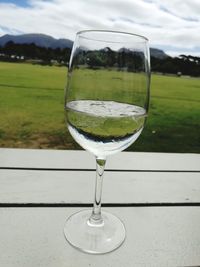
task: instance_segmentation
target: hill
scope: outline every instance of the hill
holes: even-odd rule
[[[56,39],[48,35],[42,34],[38,34],[33,33],[33,34],[13,35],[9,35],[7,34],[0,37],[0,46],[2,46],[3,47],[7,42],[12,41],[17,44],[29,44],[33,43],[38,46],[48,48],[54,48],[52,49],[59,48],[72,48],[73,43],[71,40],[67,39]]]
[[[156,48],[150,48],[150,55],[153,57],[161,59],[165,59],[165,58],[169,57],[164,51]]]
[[[43,34],[39,34],[33,33],[32,34],[14,35],[9,35],[7,34],[0,37],[0,46],[4,47],[7,42],[11,41],[17,44],[29,44],[33,43],[39,47],[52,48],[52,49],[59,48],[63,49],[64,48],[72,48],[73,43],[71,40],[67,39],[56,39],[51,36]],[[156,58],[163,59],[168,57],[169,56],[162,51],[162,50],[154,48],[150,48],[150,55]]]

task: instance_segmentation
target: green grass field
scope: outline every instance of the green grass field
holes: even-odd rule
[[[0,147],[7,147],[47,148],[74,149],[80,148],[73,140],[67,131],[64,120],[63,100],[67,69],[63,67],[55,67],[34,65],[28,64],[6,63],[0,62]],[[151,100],[148,120],[141,136],[128,150],[135,151],[175,152],[200,153],[200,79],[177,77],[173,77],[158,75],[152,75],[151,88]],[[90,71],[89,75],[95,75],[95,71]],[[82,86],[87,86],[81,81]],[[115,75],[111,71],[109,75]],[[107,77],[102,76],[102,80]]]

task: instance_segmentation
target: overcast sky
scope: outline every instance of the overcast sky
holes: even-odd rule
[[[150,39],[150,46],[163,49],[167,54],[171,55],[188,54],[200,56],[200,0],[48,0],[0,0],[0,36],[5,34],[38,33],[42,33],[50,35],[57,38],[66,38],[74,40],[76,32],[85,29],[104,29],[124,31],[143,35]]]

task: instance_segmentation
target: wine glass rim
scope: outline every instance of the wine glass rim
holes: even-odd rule
[[[95,32],[98,33],[98,32],[105,33],[114,33],[123,34],[131,36],[138,37],[142,39],[144,40],[142,41],[148,41],[150,40],[146,37],[145,36],[133,33],[121,31],[107,30],[81,30],[83,31],[78,31],[76,34],[77,36],[85,33]],[[91,39],[93,38],[84,37],[84,38]]]

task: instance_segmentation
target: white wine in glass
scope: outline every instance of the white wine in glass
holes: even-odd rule
[[[65,114],[67,126],[70,133],[77,143],[94,155],[96,159],[96,181],[94,202],[92,211],[84,210],[77,213],[68,218],[64,228],[64,232],[67,240],[75,247],[85,252],[97,254],[106,253],[118,248],[123,242],[125,238],[125,228],[122,222],[113,214],[101,211],[101,205],[102,185],[104,169],[107,157],[125,149],[133,143],[140,135],[144,127],[148,111],[149,101],[150,73],[150,61],[148,41],[145,37],[129,33],[101,30],[89,30],[77,33],[70,59],[68,75],[68,83],[65,92]]]

